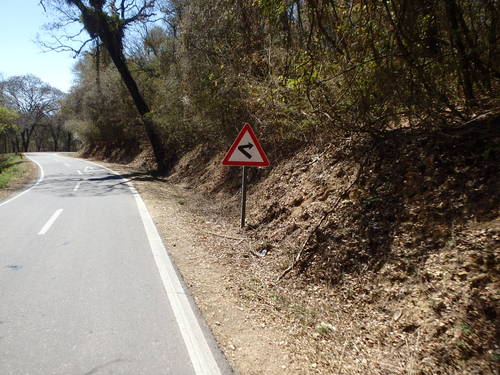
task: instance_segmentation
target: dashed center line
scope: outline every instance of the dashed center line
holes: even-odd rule
[[[81,184],[81,181],[78,181],[76,185],[73,190],[73,192],[76,192],[79,188]]]
[[[47,232],[57,219],[61,213],[62,213],[63,209],[59,209],[55,211],[55,212],[49,219],[45,225],[42,228],[38,234],[39,235],[43,235],[47,233]]]

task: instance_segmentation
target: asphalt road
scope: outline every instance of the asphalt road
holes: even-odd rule
[[[173,267],[141,198],[127,182],[107,169],[89,162],[56,154],[34,153],[27,155],[38,164],[42,173],[37,183],[22,194],[0,201],[0,375],[72,375],[129,374],[133,375],[188,374],[226,374],[230,371]]]

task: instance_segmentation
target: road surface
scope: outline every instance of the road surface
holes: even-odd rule
[[[141,198],[123,178],[93,163],[52,153],[26,154],[39,165],[41,174],[37,183],[23,193],[0,202],[0,375],[72,375],[129,374],[133,375],[190,374],[227,374],[230,370],[179,280]]]

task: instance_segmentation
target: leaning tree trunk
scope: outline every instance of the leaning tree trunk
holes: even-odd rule
[[[139,91],[137,84],[131,74],[125,62],[125,59],[122,53],[118,54],[109,52],[116,67],[120,74],[122,79],[128,90],[140,115],[147,135],[152,147],[158,167],[159,172],[165,172],[168,168],[166,161],[165,149],[159,133],[155,124],[147,115],[150,111],[150,109]]]
[[[147,136],[153,149],[159,172],[166,172],[168,167],[166,160],[165,149],[158,130],[155,124],[148,116],[150,109],[139,90],[136,82],[128,69],[123,51],[123,39],[126,22],[123,18],[125,9],[122,1],[122,12],[121,19],[116,18],[117,14],[108,15],[103,9],[105,2],[101,1],[90,1],[91,6],[87,6],[82,0],[66,0],[66,2],[75,6],[80,10],[84,27],[92,38],[98,37],[108,52],[131,96],[135,106],[141,116]]]

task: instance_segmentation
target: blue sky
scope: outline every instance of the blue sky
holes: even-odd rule
[[[49,41],[43,34],[42,26],[51,20],[44,12],[42,7],[38,5],[39,0],[23,0],[19,1],[5,0],[0,0],[0,12],[1,16],[0,23],[0,72],[5,78],[15,75],[33,74],[55,87],[67,92],[71,85],[73,78],[72,67],[76,61],[71,52],[43,52],[42,48],[36,42],[38,32],[42,39]]]

